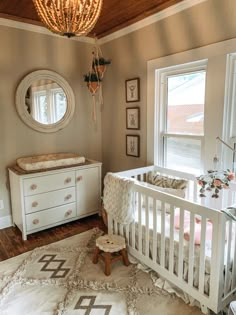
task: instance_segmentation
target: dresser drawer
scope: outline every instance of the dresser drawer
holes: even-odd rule
[[[44,209],[51,208],[70,203],[75,202],[75,187],[71,187],[69,188],[63,189],[35,195],[25,197],[25,212],[26,214],[36,212]]]
[[[75,186],[75,172],[71,171],[72,172],[65,172],[54,174],[35,177],[29,178],[23,180],[24,194],[24,196],[28,196],[46,192],[65,188]]]
[[[45,229],[48,225],[55,224],[58,222],[74,218],[76,215],[76,207],[75,203],[70,203],[70,204],[45,210],[29,214],[26,215],[26,228],[27,232],[33,231],[33,230],[45,227]]]

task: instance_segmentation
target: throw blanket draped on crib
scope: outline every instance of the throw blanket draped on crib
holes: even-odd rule
[[[119,223],[124,224],[129,224],[134,221],[135,213],[133,187],[135,180],[133,179],[122,178],[111,173],[107,173],[104,179],[104,194],[103,199],[104,207],[108,214],[115,220]]]

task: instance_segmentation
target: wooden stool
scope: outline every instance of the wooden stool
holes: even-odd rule
[[[100,257],[104,262],[105,264],[105,276],[109,276],[111,272],[111,264],[116,261],[121,260],[123,260],[124,265],[128,266],[129,264],[126,248],[125,240],[124,237],[116,235],[107,235],[99,237],[96,241],[96,246],[93,259],[93,264],[97,264]]]

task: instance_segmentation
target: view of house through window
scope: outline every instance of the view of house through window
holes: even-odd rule
[[[164,167],[195,173],[202,168],[202,155],[204,131],[204,114],[205,92],[206,70],[204,69],[189,72],[185,70],[186,71],[180,73],[180,71],[176,74],[162,73],[162,85],[161,89],[162,97],[161,111],[162,121],[160,125],[163,128],[160,131],[161,139],[159,149],[163,154],[160,159]]]

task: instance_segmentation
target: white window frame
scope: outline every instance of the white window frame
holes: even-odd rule
[[[167,104],[165,104],[166,97],[165,81],[169,76],[188,73],[202,71],[207,71],[207,60],[202,60],[194,62],[171,66],[155,70],[155,110],[157,114],[156,116],[155,123],[156,136],[154,136],[154,148],[155,146],[154,155],[154,165],[164,166],[164,156],[165,152],[164,145],[164,138],[168,137],[183,138],[187,139],[187,138],[201,141],[201,169],[204,169],[203,156],[204,158],[204,132],[202,136],[198,135],[182,134],[174,134],[166,132],[166,124]]]
[[[146,165],[152,165],[156,162],[155,152],[157,152],[156,144],[154,140],[154,136],[157,132],[157,127],[156,122],[158,119],[158,112],[156,104],[158,93],[155,89],[155,83],[156,69],[164,68],[177,65],[189,63],[200,60],[207,60],[206,92],[204,120],[205,124],[204,151],[204,173],[213,168],[215,164],[213,159],[216,154],[220,157],[220,162],[224,160],[224,156],[221,154],[221,150],[230,155],[231,161],[233,155],[231,150],[230,150],[215,139],[220,136],[226,143],[231,143],[229,129],[230,123],[231,107],[227,102],[231,101],[229,90],[230,88],[228,73],[230,58],[232,61],[236,51],[236,38],[232,39],[189,50],[166,56],[158,56],[155,58],[147,61],[147,124],[146,139],[147,146]],[[231,168],[233,164],[228,164],[225,166]]]
[[[236,53],[227,54],[226,72],[225,91],[224,110],[223,125],[222,140],[226,143],[232,148],[234,149],[234,145],[236,142]],[[220,161],[224,161],[223,165],[219,165],[223,168],[227,168],[232,169],[233,163],[233,159],[234,155],[233,151],[219,141],[218,146],[219,157]]]
[[[56,111],[55,102],[55,97],[57,93],[64,93],[63,89],[56,84],[54,83],[52,84],[48,84],[40,86],[37,86],[32,88],[32,92],[34,100],[33,105],[34,103],[33,109],[32,107],[33,116],[37,121],[41,121],[41,114],[39,106],[38,100],[40,96],[45,96],[47,100],[48,108],[47,110],[48,124],[53,124],[57,122],[58,120],[58,112]]]

